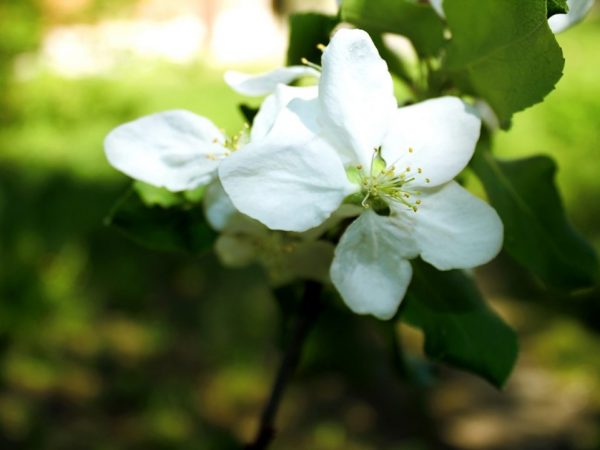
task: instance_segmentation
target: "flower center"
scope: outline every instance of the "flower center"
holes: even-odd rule
[[[371,208],[377,213],[383,215],[389,215],[389,203],[399,203],[415,213],[421,203],[420,192],[411,187],[411,182],[422,177],[427,184],[430,180],[424,177],[422,168],[398,167],[394,164],[388,165],[381,155],[381,147],[374,149],[370,170],[366,170],[362,165],[351,166],[348,170],[349,179],[360,186],[360,191],[354,196],[353,200],[360,203],[364,208]],[[413,153],[413,149],[409,147],[408,152]]]

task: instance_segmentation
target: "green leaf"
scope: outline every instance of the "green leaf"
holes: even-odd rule
[[[159,206],[148,207],[135,192],[129,191],[116,205],[105,221],[106,225],[113,227],[141,245],[157,250],[166,251],[176,251],[190,253],[199,253],[210,249],[216,237],[216,233],[209,226],[206,221],[201,207],[197,206],[190,208],[172,208],[166,209]]]
[[[247,104],[243,103],[239,105],[238,106],[238,107],[247,124],[250,126],[252,126],[254,119],[258,113],[259,109],[260,108],[253,107]]]
[[[472,162],[472,167],[483,184],[490,201],[502,219],[505,229],[504,249],[515,259],[543,281],[548,286],[569,290],[591,287],[597,282],[598,262],[594,250],[575,230],[568,221],[554,180],[556,171],[556,166],[553,160],[544,156],[501,162],[480,146]]]
[[[516,334],[485,302],[472,279],[461,271],[453,271],[441,272],[420,261],[413,261],[414,275],[399,318],[422,330],[425,337],[425,352],[432,359],[469,371],[482,377],[498,387],[503,386],[511,372],[518,355],[518,344]]]
[[[547,17],[550,17],[556,14],[566,14],[569,8],[568,7],[567,0],[547,0]]]
[[[184,201],[181,195],[170,191],[165,188],[161,188],[139,181],[135,181],[133,184],[133,188],[145,205],[150,206],[161,206],[166,208],[182,204]]]
[[[546,0],[445,0],[444,7],[452,37],[448,47],[444,68],[456,85],[466,93],[485,99],[497,114],[503,127],[508,128],[513,114],[543,100],[562,76],[564,61],[561,50],[547,23]]]
[[[292,14],[289,19],[290,30],[289,45],[287,55],[287,65],[301,65],[303,57],[314,63],[320,64],[321,58],[321,51],[316,47],[320,44],[326,45],[329,42],[331,33],[338,22],[336,17],[313,13]]]
[[[443,23],[430,6],[413,2],[408,0],[343,0],[341,11],[342,19],[368,31],[376,33],[389,32],[403,35],[410,39],[418,54],[422,56],[436,56],[444,43],[443,31],[444,33]]]

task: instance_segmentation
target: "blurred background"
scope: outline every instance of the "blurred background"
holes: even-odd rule
[[[101,141],[114,126],[145,114],[172,108],[185,108],[208,117],[231,133],[239,131],[244,121],[236,106],[242,101],[257,105],[257,100],[240,98],[221,81],[226,67],[259,72],[283,64],[286,47],[286,14],[309,9],[335,13],[335,1],[286,0],[1,0],[0,9],[0,449],[234,449],[251,437],[280,356],[283,314],[257,266],[235,271],[222,269],[213,255],[194,257],[146,251],[102,224],[104,218],[131,182],[105,163]],[[444,368],[425,367],[420,388],[399,379],[388,356],[378,321],[351,315],[338,305],[321,319],[309,341],[303,364],[284,402],[274,449],[349,450],[442,449],[600,449],[600,292],[596,290],[569,297],[542,289],[505,255],[479,271],[481,286],[494,306],[520,333],[522,355],[503,393],[468,374]],[[557,37],[567,60],[564,78],[544,103],[515,116],[513,129],[496,137],[497,153],[508,158],[547,153],[559,162],[558,180],[570,218],[600,252],[600,57],[600,12],[597,7],[583,23]],[[419,357],[421,335],[403,326],[396,331],[407,345],[407,359]]]

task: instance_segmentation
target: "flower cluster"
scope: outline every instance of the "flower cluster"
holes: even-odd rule
[[[207,221],[222,234],[216,245],[222,260],[235,265],[258,259],[278,275],[281,283],[297,276],[332,282],[351,310],[385,319],[394,316],[412,278],[411,259],[419,257],[441,270],[473,268],[495,258],[502,245],[503,227],[496,211],[452,180],[468,165],[479,137],[481,122],[475,109],[457,97],[443,97],[399,108],[394,96],[392,78],[368,34],[360,30],[340,29],[323,51],[322,67],[289,67],[255,77],[229,72],[225,81],[244,95],[267,95],[250,129],[228,139],[210,120],[186,111],[170,111],[152,115],[121,126],[111,132],[104,143],[108,160],[116,168],[135,179],[176,192],[206,186],[204,202]],[[300,77],[312,77],[317,84],[306,87],[287,86]]]

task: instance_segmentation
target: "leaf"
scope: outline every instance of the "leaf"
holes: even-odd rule
[[[320,44],[326,45],[329,42],[331,33],[338,22],[336,17],[314,13],[301,13],[291,15],[289,19],[290,31],[289,43],[287,55],[287,65],[301,65],[304,58],[314,63],[320,63],[321,59],[321,51],[316,47]]]
[[[448,47],[444,68],[456,85],[466,93],[485,99],[496,113],[503,127],[508,128],[513,114],[543,100],[562,76],[564,61],[561,50],[547,23],[546,0],[445,0],[444,7],[452,37]]]
[[[133,188],[145,205],[150,206],[161,206],[166,208],[182,204],[184,200],[181,195],[170,191],[165,188],[161,188],[139,181],[135,181],[133,184]]]
[[[400,319],[422,330],[425,337],[425,352],[432,359],[469,371],[482,377],[497,387],[503,386],[511,372],[518,355],[518,343],[516,334],[494,311],[487,306],[472,279],[461,271],[451,271],[441,272],[420,261],[413,261],[414,275],[400,314]]]
[[[422,56],[436,56],[443,45],[444,39],[443,34],[444,30],[442,22],[432,8],[425,4],[421,4],[406,0],[343,0],[341,11],[342,20],[351,23],[368,31],[377,33],[386,32],[394,33],[403,35],[410,39],[418,54]]]
[[[568,7],[567,0],[547,0],[547,17],[550,17],[556,14],[566,14],[569,8]]]
[[[560,196],[554,182],[556,166],[553,160],[544,156],[539,156],[509,161],[501,161],[494,158],[491,153],[480,147],[472,162],[472,167],[483,184],[490,201],[502,219],[505,229],[505,237],[504,248],[511,256],[542,280],[546,285],[567,290],[573,290],[592,286],[597,282],[598,262],[593,248],[576,232],[567,219]]]
[[[252,126],[254,119],[257,114],[260,108],[256,108],[244,103],[238,105],[238,107],[246,122],[249,126]]]
[[[207,250],[212,247],[216,234],[205,221],[202,208],[198,206],[191,208],[174,208],[166,209],[159,206],[147,207],[135,192],[129,191],[116,205],[105,221],[105,224],[115,228],[139,244],[155,250],[199,253]]]

